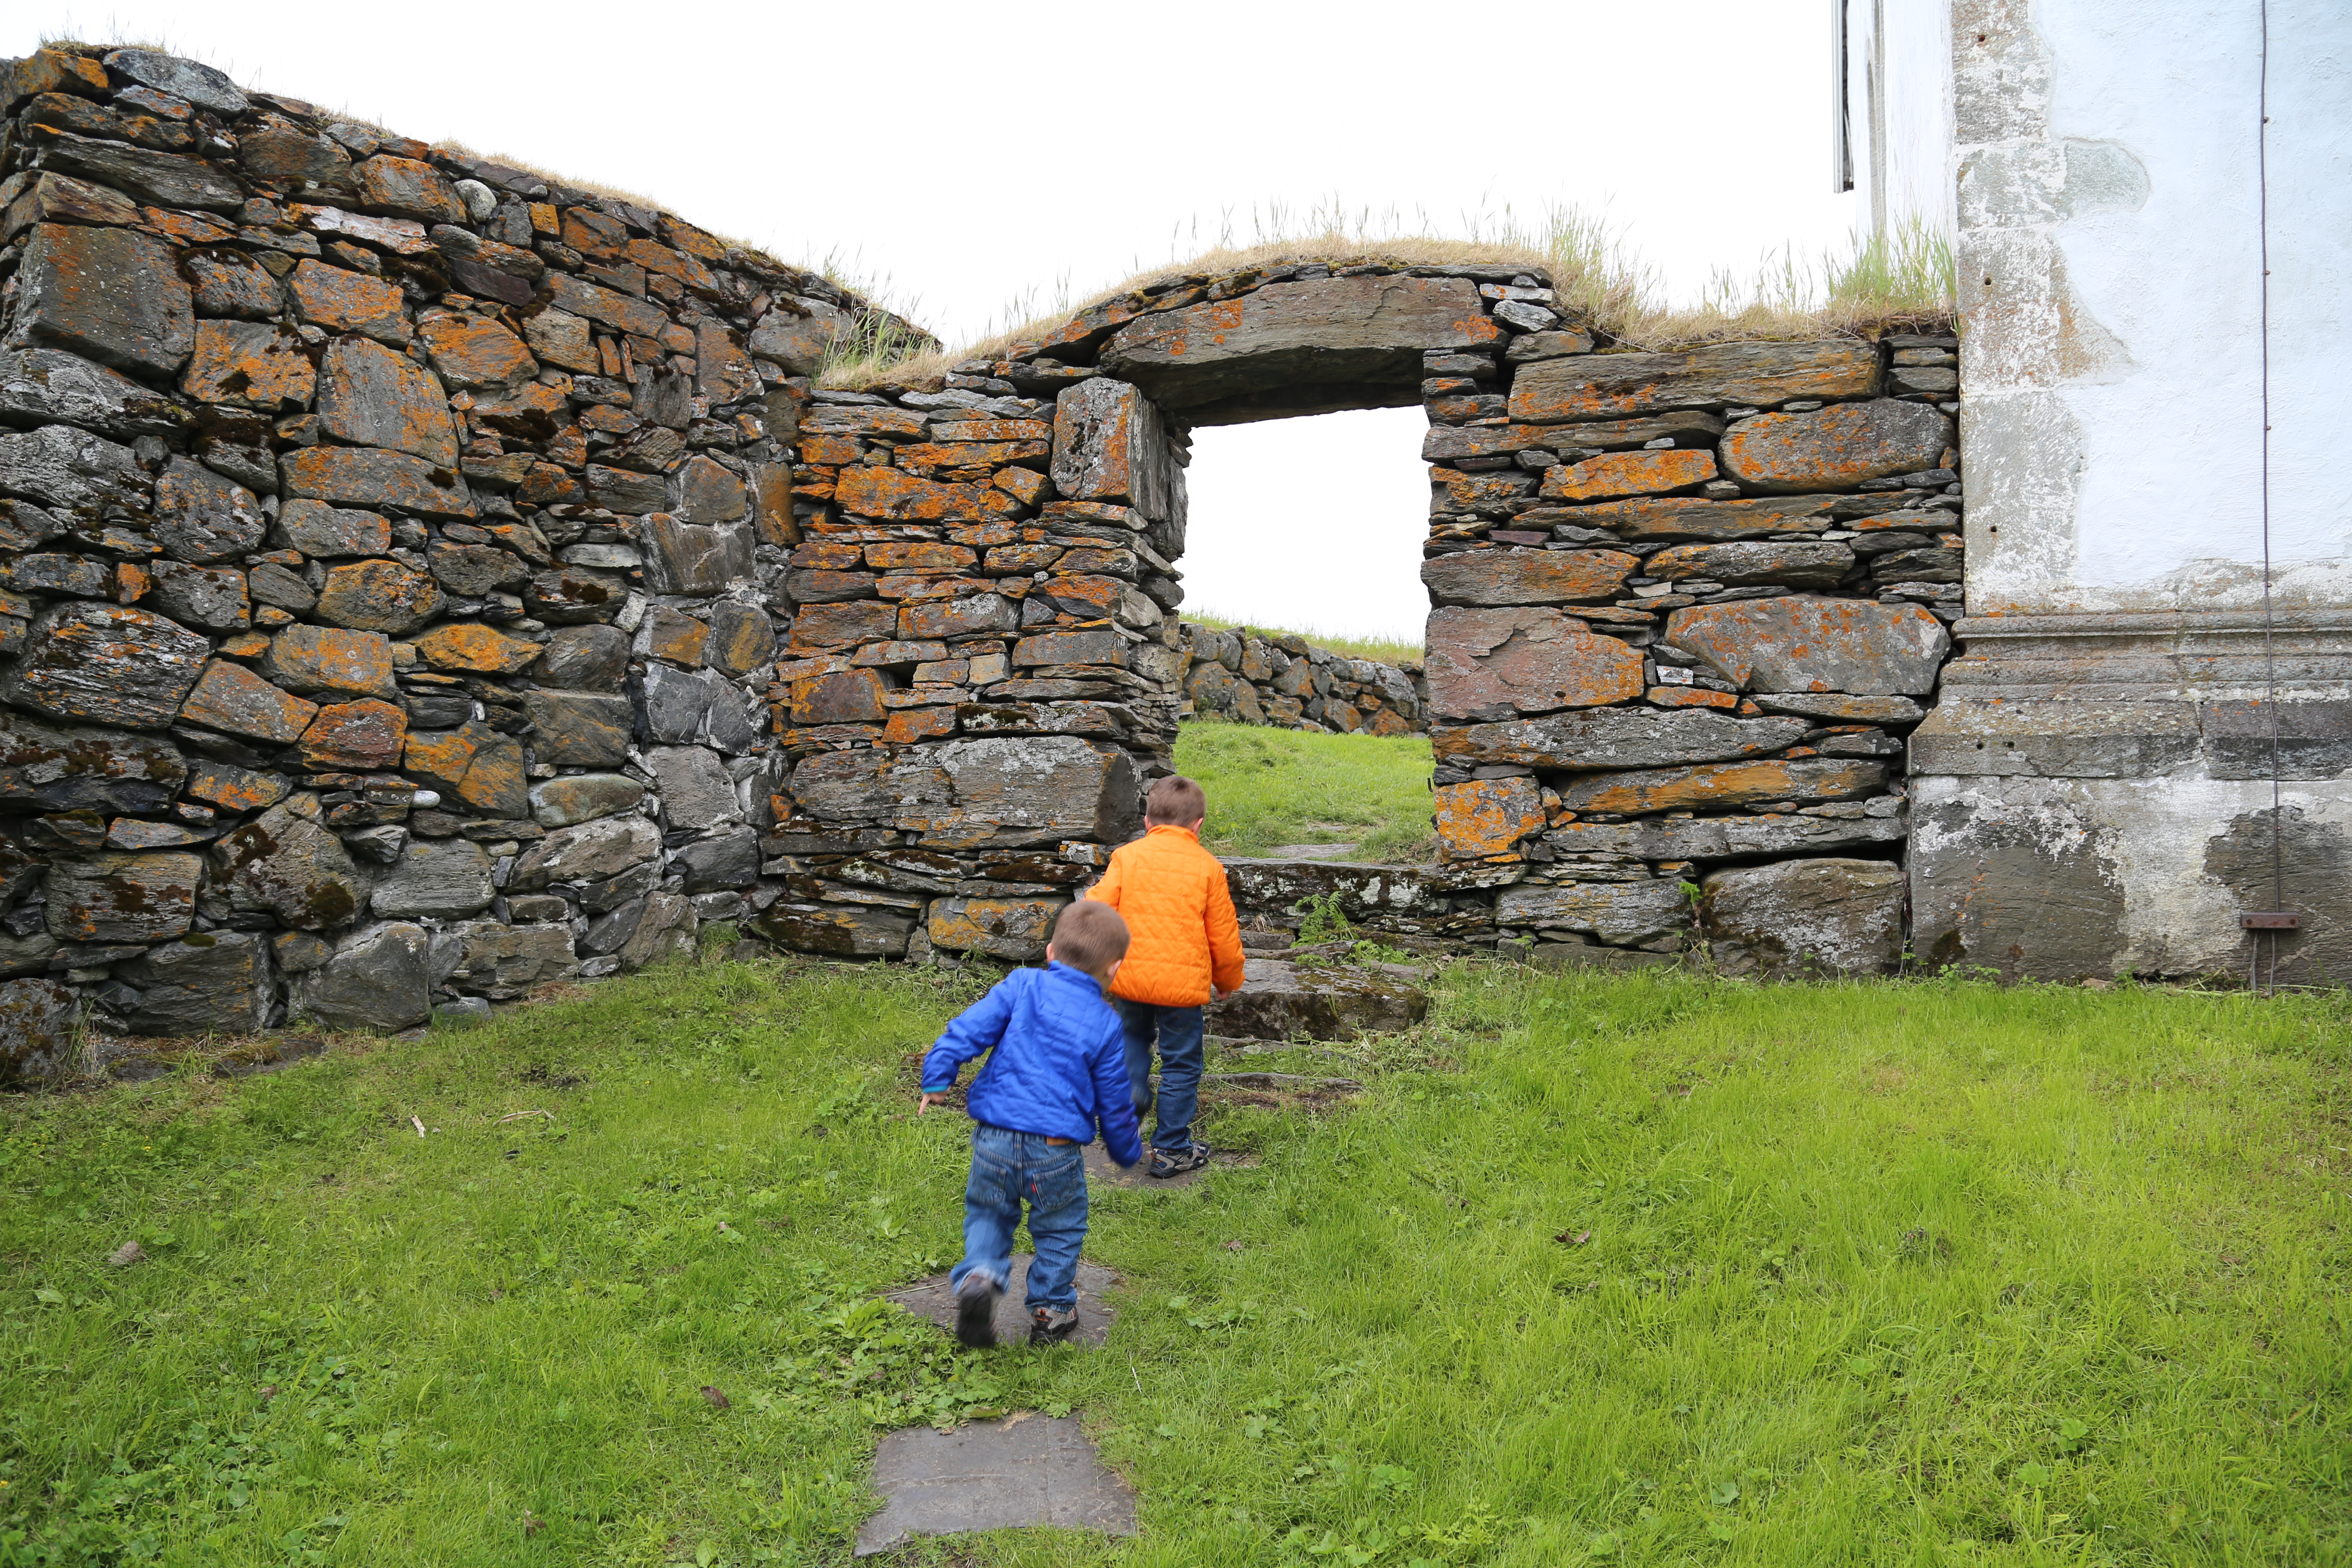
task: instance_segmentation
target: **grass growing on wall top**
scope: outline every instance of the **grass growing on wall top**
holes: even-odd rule
[[[1908,218],[1891,237],[1856,238],[1849,252],[1800,258],[1792,249],[1764,258],[1749,277],[1719,270],[1694,306],[1671,304],[1655,267],[1641,259],[1628,238],[1582,209],[1560,205],[1531,222],[1510,210],[1472,217],[1458,237],[1428,233],[1427,217],[1319,205],[1301,214],[1278,205],[1253,215],[1246,239],[1227,221],[1204,247],[1198,224],[1174,236],[1169,264],[1146,268],[1090,296],[1072,296],[1064,279],[1045,301],[1034,289],[1011,301],[999,319],[1006,324],[956,350],[890,355],[867,344],[846,345],[818,372],[818,384],[854,389],[908,384],[943,374],[960,359],[999,356],[1015,343],[1034,340],[1084,309],[1135,289],[1191,274],[1214,275],[1300,262],[1411,266],[1496,263],[1542,268],[1549,272],[1565,309],[1627,349],[1666,349],[1711,342],[1873,333],[1916,325],[1948,329],[1958,308],[1950,240],[1920,217]]]
[[[1180,726],[1174,765],[1203,784],[1209,803],[1202,844],[1220,857],[1262,858],[1277,846],[1351,843],[1358,847],[1339,858],[1367,863],[1423,864],[1433,858],[1433,802],[1429,782],[1433,766],[1428,737],[1327,734],[1217,721],[1189,721]]]
[[[1545,1568],[1562,1563],[2262,1564],[2340,1563],[2352,1538],[2347,1409],[2347,1015],[2343,1000],[1924,983],[1763,988],[1677,977],[1547,977],[1486,964],[1444,973],[1429,1025],[1327,1057],[1282,1053],[1247,1065],[1360,1078],[1366,1094],[1323,1114],[1208,1097],[1203,1135],[1249,1159],[1182,1193],[1095,1190],[1088,1253],[1124,1276],[1110,1348],[966,1353],[867,1297],[955,1256],[967,1151],[958,1118],[909,1116],[917,1052],[983,978],[772,962],[672,968],[415,1043],[374,1042],[239,1083],[194,1076],[0,1106],[0,1563],[843,1564],[879,1433],[988,1409],[1077,1411],[1140,1498],[1141,1538],[1003,1532],[913,1552],[929,1563]],[[118,1270],[103,1259],[135,1236],[151,1258]]]

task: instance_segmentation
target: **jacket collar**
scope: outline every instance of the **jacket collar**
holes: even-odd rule
[[[1049,960],[1046,968],[1047,976],[1061,976],[1066,983],[1074,983],[1088,988],[1099,996],[1107,996],[1108,989],[1092,975],[1063,962]]]
[[[1197,842],[1198,829],[1178,824],[1150,824],[1147,828],[1147,837],[1164,833],[1179,835]]]

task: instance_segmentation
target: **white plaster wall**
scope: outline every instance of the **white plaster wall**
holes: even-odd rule
[[[1959,0],[1949,11],[1961,83],[1960,281],[1972,339],[1964,348],[1963,394],[1983,403],[1963,444],[1969,464],[1973,613],[2257,608],[2262,601],[2260,238],[2257,167],[2258,5],[2252,0]],[[2342,0],[2273,0],[2271,8],[2272,540],[2276,603],[2286,608],[2352,605],[2352,503],[2337,434],[2343,369],[2352,357],[2352,6]],[[1969,69],[1975,37],[2007,27],[2033,34],[2002,70]]]

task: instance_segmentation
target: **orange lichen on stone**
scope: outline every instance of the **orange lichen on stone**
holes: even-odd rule
[[[1014,513],[1019,504],[1007,493],[982,485],[938,483],[891,468],[860,467],[843,470],[835,483],[834,498],[845,511],[859,517],[897,521],[983,521]]]
[[[1704,707],[1730,710],[1738,709],[1741,700],[1734,694],[1719,692],[1702,688],[1654,686],[1647,689],[1645,698],[1651,703],[1664,707]]]
[[[1545,499],[1573,502],[1668,492],[1696,486],[1719,477],[1714,456],[1706,450],[1663,449],[1612,453],[1547,469],[1540,493]]]
[[[960,571],[977,563],[977,552],[961,545],[919,542],[887,542],[866,544],[864,548],[864,562],[877,570],[887,572]]]
[[[380,700],[370,699],[322,708],[301,737],[300,752],[304,765],[311,769],[368,771],[393,769],[400,764],[408,721],[403,709]]]
[[[471,623],[439,625],[414,640],[418,655],[434,668],[499,675],[514,674],[532,664],[542,652],[539,645],[522,639],[509,637],[488,626]]]
[[[957,728],[956,710],[949,707],[931,707],[905,710],[893,713],[884,726],[882,737],[886,744],[901,745],[954,734]]]
[[[1442,857],[1448,860],[1471,860],[1514,854],[1521,841],[1546,826],[1546,814],[1540,788],[1531,777],[1518,776],[1439,785],[1434,790],[1436,833]]]
[[[1771,760],[1596,774],[1564,783],[1559,793],[1563,808],[1581,812],[1642,814],[1680,809],[1726,808],[1782,799],[1838,799],[1874,793],[1885,783],[1886,768],[1878,763],[1809,759],[1794,761]]]

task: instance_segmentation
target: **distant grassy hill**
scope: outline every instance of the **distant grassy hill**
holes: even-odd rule
[[[1425,648],[1420,639],[1345,636],[1305,627],[1269,626],[1262,623],[1228,618],[1207,612],[1180,611],[1178,619],[1220,630],[1238,630],[1245,627],[1267,640],[1291,635],[1300,637],[1310,644],[1352,658],[1370,659],[1391,665],[1421,661]]]
[[[1356,849],[1336,858],[1364,862],[1416,863],[1433,858],[1432,753],[1427,737],[1326,734],[1213,721],[1181,724],[1174,758],[1179,771],[1202,782],[1209,802],[1202,843],[1219,857],[1259,858],[1284,845],[1354,843]]]

